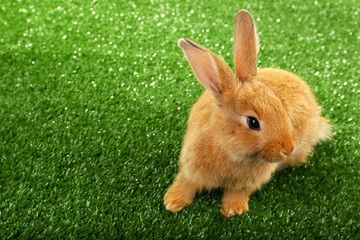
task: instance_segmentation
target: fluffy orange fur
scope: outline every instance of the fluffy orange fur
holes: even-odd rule
[[[256,61],[258,48],[256,31],[254,22],[250,14],[243,9],[235,17],[235,34],[234,47],[235,75],[225,62],[215,54],[202,46],[187,39],[179,39],[179,45],[183,50],[196,76],[200,82],[207,90],[194,105],[190,113],[187,129],[179,162],[180,170],[174,182],[165,195],[164,202],[167,209],[175,213],[192,202],[197,192],[207,189],[218,188],[224,188],[223,204],[221,212],[227,217],[240,214],[248,210],[248,201],[250,195],[268,181],[276,170],[295,165],[306,161],[306,157],[311,153],[313,147],[319,140],[328,138],[330,130],[327,120],[321,117],[321,112],[313,94],[307,84],[298,76],[283,70],[269,68],[257,70]],[[246,120],[249,115],[255,117],[260,121],[261,130],[253,130],[248,127]]]

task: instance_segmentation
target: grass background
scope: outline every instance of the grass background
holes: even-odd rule
[[[30,1],[0,1],[0,238],[128,238],[197,238],[290,238],[359,239],[360,166],[359,85],[360,41],[359,22],[360,2],[356,0],[278,1],[173,1]],[[174,216],[163,208],[163,196],[174,179],[189,110],[203,89],[197,82],[181,51],[176,44],[179,37],[187,37],[207,47],[225,59],[232,68],[233,18],[239,9],[248,9],[255,18],[261,42],[258,67],[279,67],[299,74],[310,84],[322,106],[324,115],[331,119],[336,128],[333,140],[318,145],[307,164],[276,173],[271,181],[251,197],[249,211],[241,216],[225,219],[219,212],[221,205],[221,190],[200,194],[192,204]]]

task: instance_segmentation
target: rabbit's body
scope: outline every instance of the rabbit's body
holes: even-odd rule
[[[223,60],[207,49],[187,39],[180,39],[179,45],[184,51],[198,79],[208,91],[202,94],[191,110],[188,122],[188,128],[186,133],[180,158],[180,171],[174,183],[165,195],[165,204],[167,209],[173,212],[177,212],[192,201],[196,193],[204,189],[224,188],[224,192],[222,212],[226,217],[242,213],[248,209],[248,199],[251,193],[259,188],[268,181],[276,170],[295,165],[300,162],[305,162],[313,147],[319,140],[327,138],[329,134],[329,128],[308,85],[298,76],[283,70],[269,68],[256,70],[257,43],[254,24],[250,14],[245,11],[240,11],[235,18],[235,62],[236,76]]]

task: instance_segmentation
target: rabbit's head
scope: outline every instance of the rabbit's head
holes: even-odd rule
[[[219,131],[217,141],[221,144],[226,145],[228,149],[232,149],[230,154],[237,155],[247,155],[259,157],[265,161],[274,162],[280,161],[292,153],[295,147],[296,138],[294,130],[289,117],[281,100],[265,83],[257,79],[257,54],[259,48],[255,25],[251,16],[247,11],[243,10],[236,14],[235,19],[234,56],[235,74],[227,64],[222,59],[212,52],[200,45],[188,39],[183,38],[179,40],[178,44],[183,50],[199,82],[212,94],[215,99],[214,107],[217,113],[213,117],[214,124],[217,128],[213,131]]]

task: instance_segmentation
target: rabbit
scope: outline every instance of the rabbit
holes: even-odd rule
[[[275,171],[305,162],[314,145],[320,141],[330,138],[331,128],[329,121],[321,116],[321,112],[316,100],[309,87],[300,77],[287,71],[273,68],[257,69],[257,57],[259,46],[255,24],[251,15],[245,10],[241,10],[235,16],[234,57],[235,74],[223,59],[204,47],[186,38],[182,38],[178,41],[178,45],[183,51],[196,77],[206,90],[191,109],[179,161],[180,169],[174,182],[164,195],[164,204],[167,209],[174,213],[179,211],[185,206],[191,203],[198,192],[219,188],[224,189],[221,213],[226,217],[242,214],[248,210],[249,196],[269,180]]]

